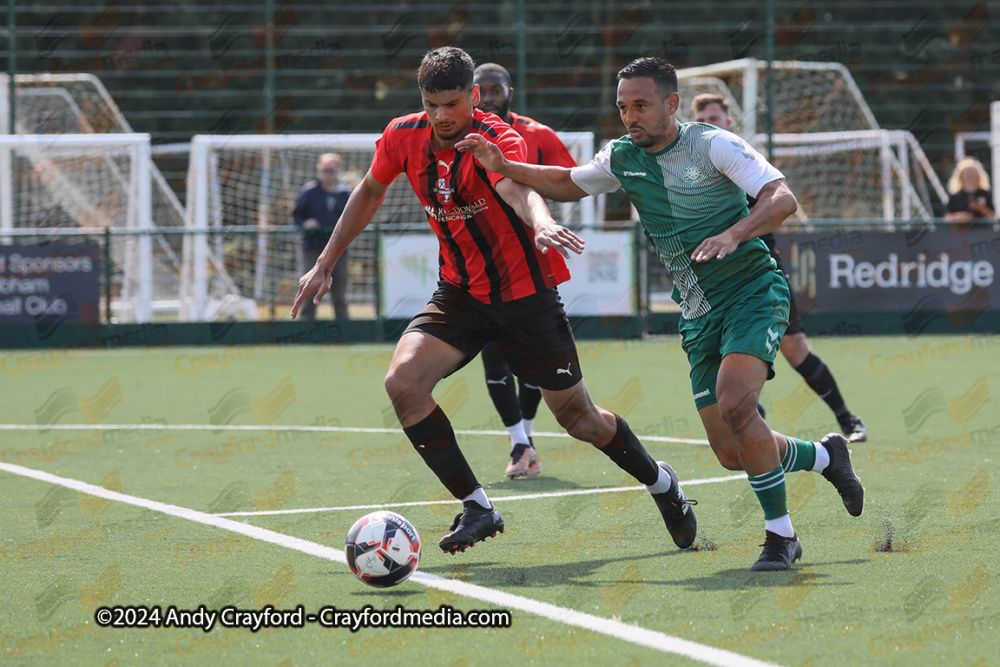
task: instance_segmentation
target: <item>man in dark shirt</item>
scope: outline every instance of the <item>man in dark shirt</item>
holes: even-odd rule
[[[789,324],[781,341],[780,348],[783,355],[791,366],[802,376],[810,387],[833,411],[844,435],[852,442],[863,442],[867,440],[866,426],[860,418],[848,409],[832,374],[821,358],[812,351],[807,340],[796,305],[795,292],[789,283],[790,301]],[[692,99],[692,114],[695,121],[706,123],[728,130],[733,122],[728,114],[728,103],[721,95],[703,94]],[[774,233],[759,236],[766,244],[779,269],[787,280],[787,272],[784,268],[781,256],[776,247],[776,239]],[[748,197],[751,207],[756,201]],[[763,407],[758,403],[758,410],[763,413]]]
[[[342,158],[336,154],[328,153],[320,156],[317,165],[317,179],[305,184],[298,194],[293,214],[295,224],[303,230],[303,260],[306,268],[313,266],[326,245],[346,205],[351,191],[339,181],[339,166]],[[349,319],[346,295],[348,279],[348,262],[343,257],[334,268],[332,287],[330,291],[336,319]],[[301,315],[307,319],[315,319],[316,305],[310,300],[303,304]]]

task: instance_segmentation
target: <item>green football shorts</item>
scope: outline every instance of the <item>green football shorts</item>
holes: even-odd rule
[[[780,348],[780,341],[788,325],[790,293],[784,276],[778,270],[769,270],[749,280],[737,291],[730,292],[721,305],[717,305],[705,315],[691,320],[680,319],[679,329],[682,339],[682,347],[689,359],[692,390],[697,410],[716,403],[716,381],[722,359],[730,353],[745,353],[759,358],[769,364],[768,380],[774,377],[773,361]]]

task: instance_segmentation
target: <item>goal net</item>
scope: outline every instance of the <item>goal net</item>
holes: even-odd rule
[[[847,68],[839,63],[795,61],[773,63],[769,74],[764,61],[745,59],[680,70],[678,76],[682,101],[679,118],[691,121],[690,100],[699,93],[719,93],[727,99],[734,122],[732,129],[764,153],[768,152],[767,115],[773,120],[772,161],[786,176],[787,183],[800,200],[800,218],[905,220],[933,218],[934,202],[947,202],[947,194],[911,132],[881,129]],[[769,106],[765,86],[769,75],[772,81],[772,99]]]
[[[150,136],[145,134],[42,134],[38,135],[0,135],[0,209],[3,213],[0,228],[0,242],[6,245],[14,243],[30,245],[55,239],[69,243],[106,240],[105,229],[135,232],[115,235],[113,247],[104,247],[101,254],[103,262],[111,264],[111,279],[104,292],[111,295],[113,313],[122,321],[147,322],[152,320],[155,282],[170,271],[161,263],[154,262],[153,235],[141,233],[152,226],[150,182]]]
[[[98,78],[89,74],[18,74],[16,78],[16,126],[9,129],[8,96],[9,75],[0,75],[0,135],[76,134],[98,136],[113,136],[132,133],[132,129],[122,114],[117,104]],[[84,156],[76,163],[58,160],[46,167],[51,178],[53,164],[75,170],[59,177],[60,186],[73,185],[71,190],[51,196],[52,181],[28,180],[21,184],[19,192],[9,197],[0,213],[5,224],[23,229],[64,228],[83,225],[87,221],[85,213],[100,204],[102,210],[122,210],[128,200],[124,193],[135,186],[128,181],[131,167],[126,168],[120,156],[111,156],[101,162],[102,167],[94,167]],[[151,236],[154,276],[153,312],[176,318],[179,307],[182,237],[177,234],[162,233]],[[151,202],[152,227],[180,229],[184,226],[184,208],[151,158],[147,169]],[[0,154],[0,172],[21,174],[36,167],[35,156],[22,150],[16,155]],[[130,321],[136,311],[124,302],[114,301],[111,315],[120,321]],[[113,180],[114,184],[96,194],[91,189]],[[219,281],[221,289],[228,287]]]
[[[186,237],[181,290],[182,319],[195,321],[240,318],[273,319],[287,317],[301,273],[309,268],[304,265],[301,232],[294,225],[292,214],[298,191],[317,176],[317,159],[324,153],[340,154],[340,182],[351,189],[361,180],[371,165],[378,134],[196,136],[191,145],[187,199],[187,229],[205,231]],[[379,258],[375,230],[391,231],[410,230],[429,231],[426,213],[403,174],[391,186],[371,225],[353,242],[346,255],[349,277],[347,298],[354,318],[376,317]],[[553,217],[564,224],[594,224],[597,219],[596,202],[589,198],[572,204],[550,203]],[[593,133],[559,133],[577,162],[588,161],[593,154]],[[232,283],[229,291],[217,283],[223,277]]]

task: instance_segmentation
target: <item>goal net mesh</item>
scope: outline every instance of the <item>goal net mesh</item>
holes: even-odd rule
[[[775,134],[785,136],[773,146],[772,161],[785,174],[787,183],[803,204],[799,219],[818,218],[875,219],[914,217],[929,218],[943,191],[934,173],[927,173],[919,159],[922,155],[915,143],[893,136],[886,159],[890,170],[883,172],[883,157],[877,133],[881,131],[847,69],[836,63],[775,62],[769,74],[763,61],[743,60],[678,71],[679,89],[682,101],[678,116],[683,121],[692,120],[691,99],[702,93],[720,94],[728,101],[733,132],[744,137],[763,152],[767,152],[766,120],[770,114]],[[889,173],[892,186],[883,189],[883,173]],[[768,76],[772,83],[772,98],[769,106],[767,96]],[[816,134],[827,136],[826,142],[816,142]],[[892,199],[892,215],[888,215],[887,198]]]
[[[209,258],[213,267],[208,276],[209,304],[203,318],[210,319],[251,317],[269,319],[287,316],[300,277],[305,270],[302,231],[294,226],[293,212],[297,195],[303,186],[317,178],[317,162],[323,153],[335,153],[341,157],[339,173],[341,184],[351,189],[364,178],[374,156],[376,135],[311,135],[306,141],[301,137],[199,137],[210,144],[204,185],[208,199],[203,221],[192,216],[191,227],[210,227]],[[349,278],[347,297],[352,318],[375,317],[377,258],[375,226],[385,230],[429,230],[426,212],[403,174],[390,185],[385,199],[368,228],[351,244],[343,261],[347,261]],[[594,222],[594,201],[565,204],[550,201],[549,207],[555,219],[566,225]],[[252,300],[258,310],[251,315],[245,305],[230,307],[210,294],[223,291],[214,283],[224,274],[241,297]],[[577,162],[586,162],[592,155],[593,136],[588,133],[568,133],[561,136]],[[332,313],[328,298],[320,307],[317,317],[329,317]],[[188,207],[193,201],[189,184]],[[246,233],[248,227],[254,227],[258,233]]]
[[[61,149],[58,155],[49,156],[35,148],[15,151],[11,168],[16,179],[13,216],[16,227],[24,229],[91,227],[124,227],[134,188],[127,149],[88,148]],[[75,74],[17,74],[15,134],[116,134],[133,132],[114,100],[95,76]],[[182,240],[180,235],[157,234],[153,237],[154,311],[176,312],[179,306],[178,297]],[[152,226],[182,228],[184,224],[184,209],[155,164],[150,164]],[[114,277],[113,295],[128,293],[128,289],[120,289],[123,280],[135,280],[135,276],[122,273],[136,263],[130,254],[133,241],[116,238],[110,250]],[[130,321],[133,312],[132,305],[115,298],[111,315],[122,321]]]
[[[143,214],[139,184],[142,178],[136,163],[148,154],[148,136],[140,135],[118,138],[87,137],[88,141],[82,145],[72,136],[13,136],[4,145],[3,163],[9,165],[8,196],[12,204],[14,225],[6,228],[19,233],[0,233],[3,242],[30,245],[55,241],[63,243],[105,242],[104,229],[138,230]],[[103,289],[112,299],[112,316],[122,321],[135,321],[150,312],[142,307],[143,299],[155,299],[157,291],[142,291],[143,265],[152,271],[146,277],[146,287],[172,279],[176,285],[177,277],[169,263],[150,259],[157,254],[143,244],[139,234],[121,234],[112,237],[111,247],[103,247],[102,257],[108,282]],[[89,310],[96,311],[98,304],[87,304]],[[79,234],[56,233],[79,229]],[[140,143],[145,143],[145,154],[138,150]],[[160,295],[177,297],[170,290]]]

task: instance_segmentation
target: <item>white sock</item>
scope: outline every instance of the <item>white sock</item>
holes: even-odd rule
[[[830,463],[830,456],[828,451],[825,446],[817,442],[816,445],[816,455],[814,465],[811,471],[822,472]]]
[[[788,514],[773,520],[766,520],[765,523],[766,530],[787,538],[792,538],[796,536]]]
[[[485,509],[490,509],[492,506],[482,487],[478,487],[470,494],[462,499],[463,503],[471,500],[475,502]]]
[[[652,494],[657,494],[664,493],[670,490],[672,483],[670,476],[663,469],[658,466],[659,475],[657,481],[651,485],[646,485],[646,489]]]
[[[528,444],[528,439],[524,429],[523,424],[520,422],[512,426],[506,427],[510,435],[512,447],[517,444]]]
[[[533,424],[534,419],[522,419],[521,424],[523,428],[526,437],[530,439],[531,435]]]

